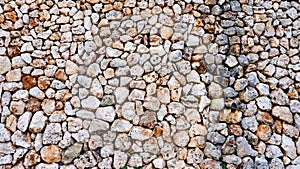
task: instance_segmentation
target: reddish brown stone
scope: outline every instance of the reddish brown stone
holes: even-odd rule
[[[10,12],[8,12],[4,14],[5,18],[14,22],[16,22],[17,18],[16,12],[14,11]]]
[[[60,101],[59,100],[56,104],[56,105],[55,109],[58,110],[62,110],[64,108],[64,104]]]
[[[120,11],[123,9],[123,3],[121,2],[115,2],[113,6],[113,9]]]
[[[41,149],[41,156],[44,161],[48,163],[60,162],[61,160],[62,155],[62,151],[61,148],[56,145],[49,145],[51,146],[46,146]]]
[[[59,69],[56,73],[55,75],[55,79],[56,77],[57,79],[62,81],[66,81],[67,79],[68,78],[63,69]]]
[[[17,123],[17,119],[15,115],[11,115],[7,117],[6,120],[6,128],[11,131],[14,132],[16,131]]]
[[[204,25],[204,24],[200,18],[197,18],[195,21],[195,25],[201,27],[205,26]]]
[[[257,121],[260,123],[266,124],[270,125],[274,123],[274,121],[272,117],[269,113],[265,112],[259,111],[256,116],[257,117]]]
[[[50,82],[49,78],[45,76],[42,76],[38,78],[38,86],[41,90],[45,90],[50,86]]]
[[[5,19],[3,14],[0,14],[0,23],[3,23]]]
[[[240,53],[240,46],[237,44],[236,44],[232,46],[230,50],[232,55],[238,56]]]
[[[37,26],[38,24],[38,19],[36,18],[32,18],[29,20],[29,24],[31,28]]]
[[[30,98],[25,106],[25,109],[30,112],[36,112],[40,110],[41,110],[41,104],[37,98]]]
[[[25,75],[27,76],[22,77],[22,81],[24,89],[29,89],[35,86],[36,84],[36,79],[33,77],[29,75]]]
[[[263,125],[265,124],[261,125],[258,127],[256,135],[262,140],[264,141],[268,141],[270,138],[272,133],[271,128],[267,125]]]
[[[241,136],[243,132],[243,131],[239,125],[230,125],[229,128],[230,133],[231,133],[236,136]]]
[[[26,155],[24,160],[24,164],[25,168],[29,168],[29,166],[32,166],[40,162],[40,155],[34,150],[30,150]]]
[[[206,71],[206,65],[204,61],[200,59],[200,60],[193,62],[192,63],[192,68],[198,72],[201,73],[205,73]]]
[[[161,127],[157,126],[156,126],[153,131],[155,137],[156,136],[157,137],[161,135],[163,131],[163,129]]]
[[[9,47],[8,48],[8,56],[13,57],[20,55],[20,50],[18,46],[11,46]]]
[[[274,125],[273,126],[274,130],[276,133],[281,134],[282,132],[282,127],[283,129],[281,121],[277,120],[276,120]]]

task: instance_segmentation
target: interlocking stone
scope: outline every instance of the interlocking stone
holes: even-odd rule
[[[112,0],[60,1],[45,1],[20,0],[16,1],[0,1],[0,165],[9,168],[65,169],[82,168],[216,168],[242,168],[246,169],[259,168],[300,168],[300,143],[299,138],[300,116],[299,89],[300,83],[299,40],[298,31],[300,27],[299,11],[300,5],[298,1],[257,1],[233,0],[229,1],[203,0],[169,1],[143,1],[129,0],[116,2]]]

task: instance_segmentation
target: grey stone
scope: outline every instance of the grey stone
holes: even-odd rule
[[[74,144],[69,147],[64,153],[62,159],[62,163],[65,164],[70,164],[75,158],[79,156],[82,149],[83,145],[82,143],[78,143],[78,142]]]

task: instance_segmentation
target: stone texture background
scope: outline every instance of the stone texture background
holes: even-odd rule
[[[143,1],[129,0],[80,0],[76,1],[40,0],[0,0],[0,148],[0,168],[47,168],[51,169],[140,167],[145,168],[235,168],[250,169],[254,168],[287,169],[300,168],[300,142],[299,138],[300,116],[300,104],[299,100],[300,84],[299,36],[300,20],[299,15],[300,3],[296,1],[228,0],[186,0],[182,1],[170,0],[166,1],[158,0]]]

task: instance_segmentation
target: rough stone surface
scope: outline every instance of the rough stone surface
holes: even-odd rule
[[[50,163],[60,162],[61,160],[61,156],[62,152],[61,148],[57,147],[59,146],[53,145],[49,145],[51,146],[46,146],[41,149],[41,157],[45,162]]]
[[[65,1],[1,0],[0,6],[0,168],[74,169],[93,168],[212,168],[219,169],[224,168],[259,169],[300,168],[300,143],[299,139],[300,117],[300,104],[299,100],[300,76],[299,50],[300,6],[299,1],[231,0],[140,1],[132,0],[118,1],[106,0]]]

